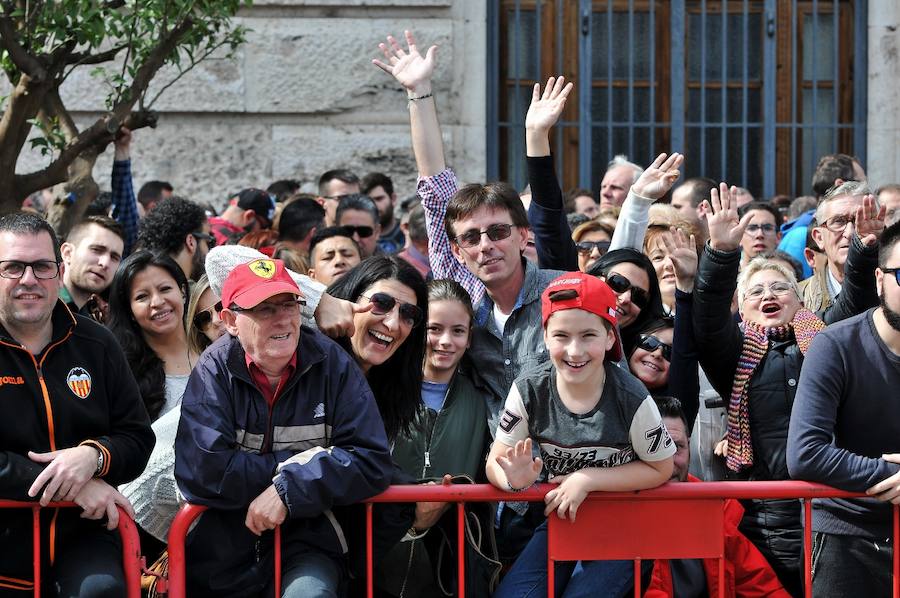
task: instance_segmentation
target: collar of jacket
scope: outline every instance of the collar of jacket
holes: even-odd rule
[[[537,278],[539,270],[537,266],[523,257],[519,257],[523,263],[524,273],[523,283],[519,291],[513,312],[520,308],[521,306],[540,299],[540,295],[543,290],[538,283]],[[487,292],[485,292],[484,296],[476,309],[476,316],[475,321],[478,326],[485,326],[492,311],[494,304]]]
[[[61,299],[58,299],[53,309],[51,316],[52,331],[49,346],[54,343],[62,339],[72,331],[78,322],[68,307]],[[0,323],[0,341],[8,344],[17,345],[21,345],[21,342],[13,338],[4,326]]]
[[[298,364],[294,374],[285,386],[286,389],[295,380],[308,371],[312,366],[325,360],[326,354],[322,345],[323,339],[317,337],[320,333],[312,329],[301,325],[300,330],[300,338],[297,349]],[[236,377],[252,385],[254,384],[246,363],[246,354],[238,338],[231,335],[226,361],[229,371]]]

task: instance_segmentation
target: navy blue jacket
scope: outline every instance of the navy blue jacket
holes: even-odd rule
[[[225,335],[204,353],[191,375],[183,399],[176,443],[175,478],[188,502],[211,506],[188,537],[187,549],[190,595],[249,595],[260,591],[271,578],[271,533],[257,538],[244,525],[248,505],[273,482],[290,513],[282,529],[284,563],[305,552],[319,551],[339,559],[348,551],[343,531],[331,511],[331,507],[355,503],[384,491],[390,481],[392,467],[387,438],[373,395],[357,365],[343,349],[317,331],[302,326],[296,368],[271,409],[250,377],[243,348],[237,338]]]

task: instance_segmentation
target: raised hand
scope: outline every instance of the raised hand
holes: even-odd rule
[[[559,78],[549,77],[543,92],[541,92],[539,83],[534,84],[532,100],[526,115],[525,124],[526,130],[533,130],[543,132],[549,131],[556,123],[565,106],[566,100],[573,87],[573,82],[566,83],[565,77],[561,76]]]
[[[390,74],[410,92],[416,95],[431,93],[431,78],[436,65],[435,55],[437,46],[433,45],[427,49],[424,58],[419,52],[412,33],[406,29],[404,33],[408,47],[405,51],[393,36],[387,36],[387,44],[380,42],[379,47],[387,60],[387,63],[374,59],[373,64]]]
[[[507,449],[505,455],[498,456],[497,462],[503,470],[511,487],[517,490],[526,488],[532,485],[539,475],[543,466],[541,458],[532,458],[532,442],[530,438],[523,441],[518,441],[515,446]]]
[[[685,157],[677,152],[669,156],[665,153],[661,153],[644,171],[636,182],[632,185],[632,190],[638,195],[655,200],[664,196],[669,190],[680,175],[679,169]]]
[[[688,240],[682,230],[670,226],[671,235],[662,235],[661,237],[668,254],[668,258],[672,263],[676,278],[676,287],[683,292],[691,292],[698,267],[698,258],[696,250],[696,239],[692,233]]]
[[[704,200],[703,208],[707,216],[707,223],[709,231],[710,246],[714,249],[721,251],[732,251],[738,248],[746,228],[752,216],[749,211],[742,219],[738,218],[736,199],[734,197],[737,191],[737,187],[733,186],[729,189],[726,183],[721,182],[718,189],[711,189],[711,201]]]
[[[878,209],[874,196],[869,194],[864,197],[862,206],[857,207],[855,220],[856,232],[862,243],[870,247],[876,244],[885,228],[885,223],[886,207],[882,205]]]

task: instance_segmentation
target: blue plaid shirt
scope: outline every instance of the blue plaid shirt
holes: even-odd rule
[[[122,226],[125,235],[123,257],[129,255],[137,239],[139,227],[139,221],[131,171],[131,163],[129,159],[113,162],[111,181],[112,193],[112,217]]]

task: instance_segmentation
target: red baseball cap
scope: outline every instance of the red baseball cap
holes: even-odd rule
[[[622,345],[617,325],[616,295],[606,283],[598,278],[581,272],[571,272],[562,275],[551,281],[542,293],[542,323],[544,327],[552,313],[570,309],[581,309],[599,316],[610,324],[616,339],[614,345],[607,353],[608,358],[618,362],[622,356]]]
[[[223,284],[222,291],[222,305],[226,308],[233,304],[246,309],[252,308],[270,297],[284,293],[290,293],[296,295],[302,295],[300,290],[285,268],[283,261],[276,259],[259,259],[236,266],[228,275]]]

